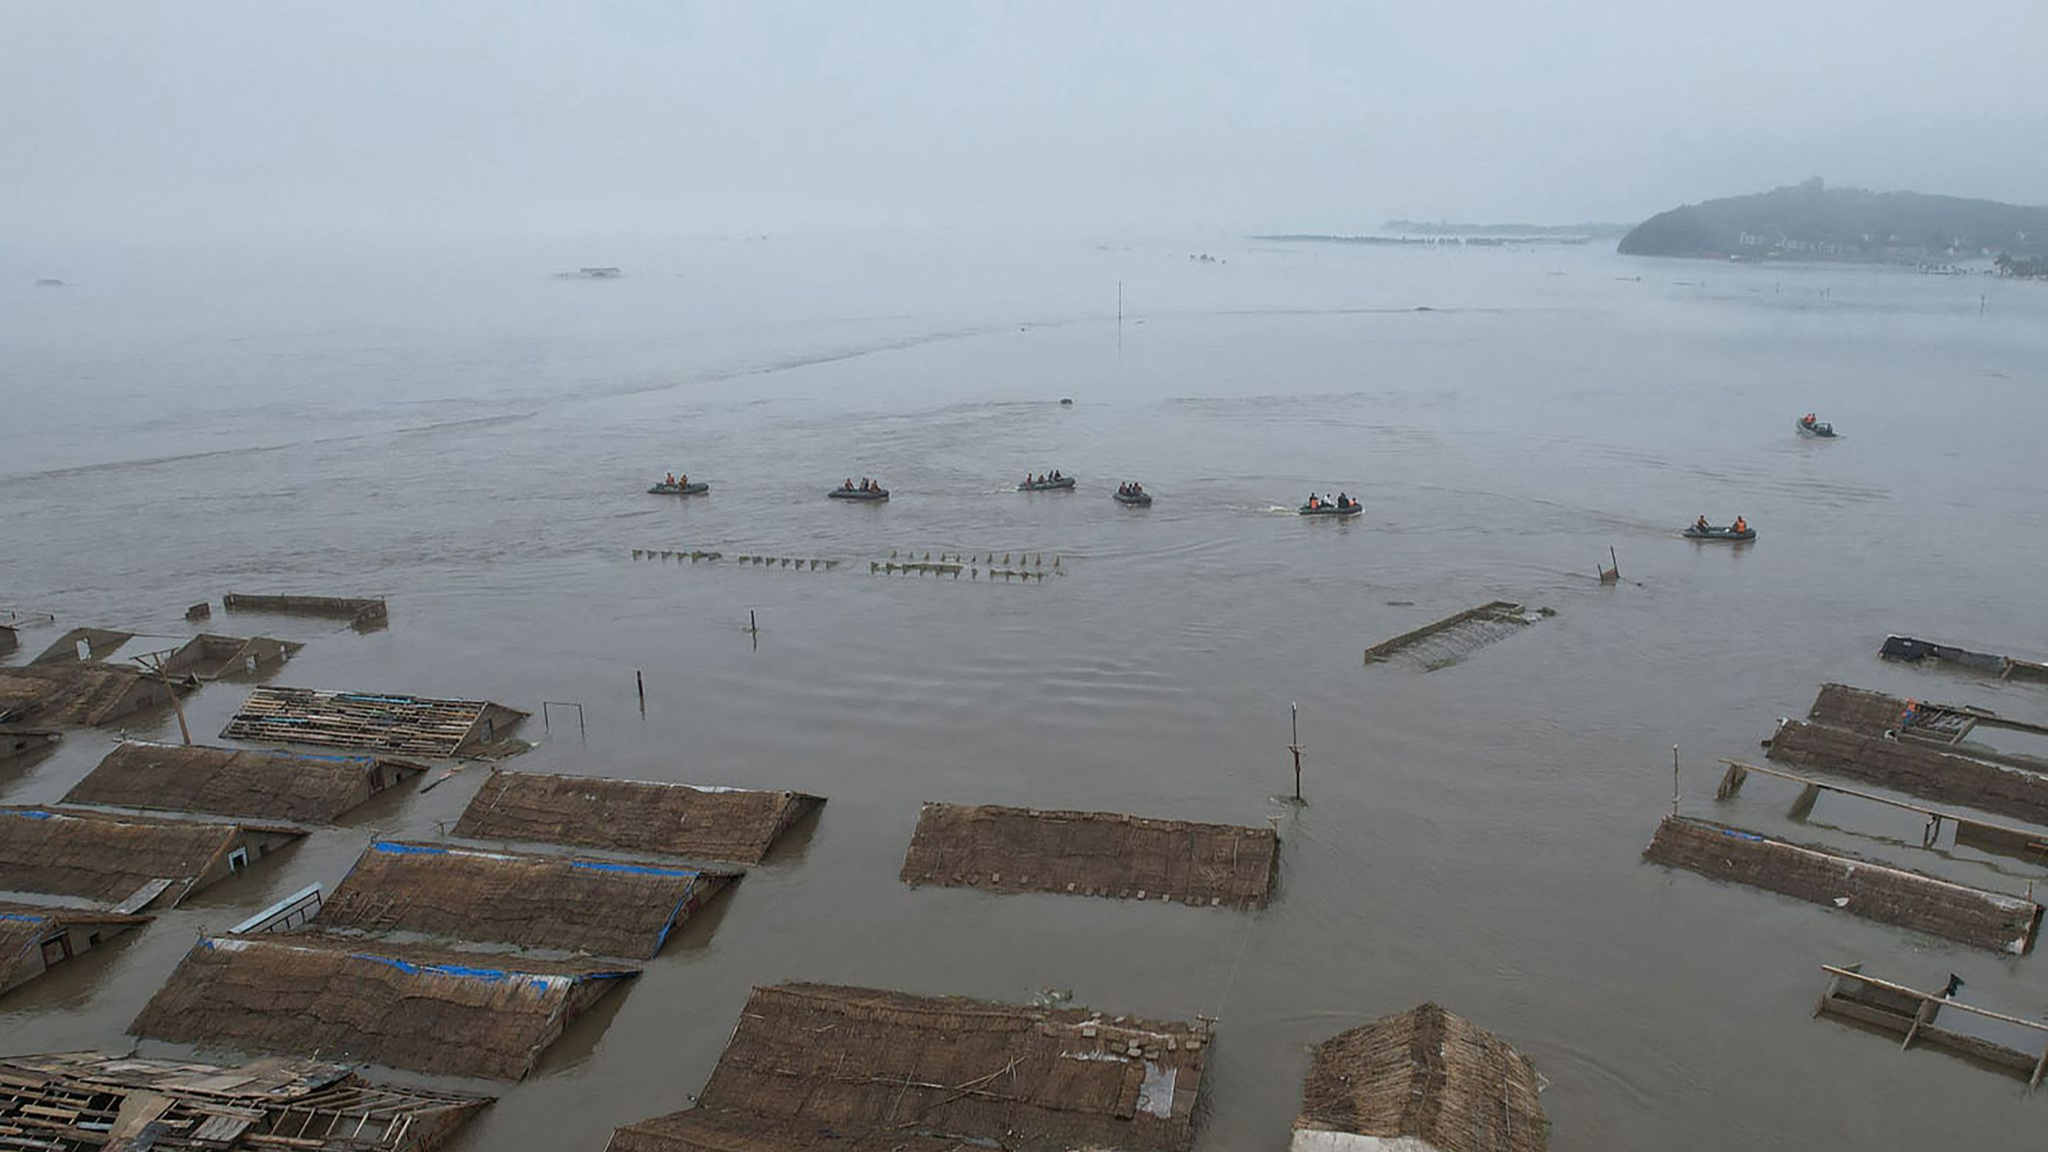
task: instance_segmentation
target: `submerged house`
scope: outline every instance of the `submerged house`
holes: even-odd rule
[[[319,754],[128,741],[119,745],[64,797],[65,803],[168,810],[297,822],[328,823],[376,795],[427,771],[425,764],[379,756]]]
[[[171,691],[189,691],[195,682],[176,679],[169,684],[132,668],[75,661],[0,667],[0,722],[70,727],[88,727],[113,723],[169,702]]]
[[[320,928],[418,933],[455,939],[642,959],[652,958],[681,923],[740,874],[634,862],[487,850],[436,844],[379,841],[371,844],[312,921]]]
[[[198,941],[130,1027],[133,1033],[149,1039],[277,1053],[311,1052],[418,1072],[510,1080],[522,1079],[570,1022],[639,969],[606,961],[534,959],[365,940],[352,936],[301,930],[247,937],[210,935]]]
[[[959,998],[929,998],[862,988],[792,984],[755,988],[695,1108],[618,1128],[609,1152],[783,1152],[827,1146],[840,1152],[944,1152],[962,1147],[1051,1152],[1077,1148],[1177,1152],[1188,1149],[1210,1035],[1205,1026],[1112,1017],[1083,1009],[1020,1007]]]
[[[1273,829],[1142,818],[1122,814],[925,803],[901,871],[904,883],[976,887],[995,892],[1051,892],[1256,908],[1269,898],[1277,872],[1278,838]]]
[[[1295,1124],[1289,1152],[1546,1152],[1549,1124],[1537,1096],[1542,1082],[1531,1062],[1501,1039],[1431,1002],[1334,1036],[1316,1049],[1304,1091],[1304,1107]]]
[[[60,740],[60,733],[48,730],[23,728],[10,725],[0,725],[0,764],[13,758],[47,750]]]
[[[0,807],[0,891],[28,892],[78,898],[116,906],[119,911],[137,912],[159,901],[166,907],[174,906],[191,893],[251,866],[306,833],[294,826],[190,821],[60,808]]]
[[[493,702],[437,699],[405,695],[343,692],[265,686],[255,689],[222,732],[224,738],[273,743],[311,745],[446,758],[479,752],[506,737],[512,726],[529,714]]]
[[[0,997],[16,987],[126,931],[148,923],[152,917],[74,908],[0,902]]]
[[[485,1096],[368,1082],[346,1065],[306,1059],[262,1059],[237,1067],[86,1052],[0,1058],[0,1131],[9,1139],[5,1147],[65,1152],[110,1149],[158,1152],[254,1152],[289,1149],[305,1152],[431,1152],[493,1099]]]
[[[819,797],[788,791],[770,791],[494,770],[455,825],[453,834],[463,838],[557,844],[750,864],[759,863],[772,845],[787,829],[825,802]]]

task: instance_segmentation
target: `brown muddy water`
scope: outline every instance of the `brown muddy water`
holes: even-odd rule
[[[513,767],[814,791],[826,809],[593,1013],[456,1143],[457,1149],[601,1149],[613,1125],[686,1106],[706,1078],[752,983],[804,979],[1019,1000],[1050,987],[1107,1011],[1219,1019],[1199,1149],[1283,1149],[1311,1044],[1364,1020],[1433,998],[1512,1040],[1538,1062],[1559,1149],[2023,1147],[2045,1115],[2013,1080],[1808,1017],[1829,961],[1930,988],[1957,972],[1974,1002],[2033,1017],[2048,1013],[2041,958],[2001,959],[1637,860],[1670,800],[1670,747],[1684,750],[1683,809],[2016,892],[2035,874],[2016,862],[1919,852],[1916,822],[1838,800],[1789,825],[1790,790],[1756,779],[1733,805],[1713,802],[1717,756],[1742,756],[1830,679],[2048,719],[2048,692],[1881,664],[1875,650],[1888,630],[2040,658],[2048,476],[2039,456],[2048,414],[2048,289],[1976,277],[1633,261],[1590,249],[1402,253],[1204,239],[1025,244],[807,238],[482,252],[382,250],[251,258],[12,253],[0,265],[0,607],[179,637],[184,606],[231,590],[389,596],[390,627],[361,636],[316,620],[215,615],[211,628],[307,640],[277,683],[585,705],[588,731],[558,722]],[[924,799],[1104,809],[1280,827],[1278,899],[1260,913],[901,886],[895,874]],[[424,796],[409,788],[0,1003],[0,1050],[129,1049],[125,1028],[192,941],[309,882],[335,883],[373,835],[435,836],[485,775],[476,766]],[[1363,647],[1455,609],[1501,597],[1559,614],[1440,670],[1361,664]],[[1029,583],[868,574],[890,552],[1039,553],[1065,575]],[[78,733],[42,762],[0,768],[0,803],[54,802],[98,760],[115,734]],[[1753,547],[1696,546],[1675,534],[1698,513],[1759,528]],[[196,736],[217,734],[248,685],[214,683],[188,702]],[[1300,703],[1309,807],[1284,807],[1288,704]],[[1311,490],[1363,497],[1356,522],[1305,522],[1290,512]],[[896,492],[886,507],[842,506],[822,494],[845,475],[878,477]],[[842,559],[829,573],[736,566],[739,553]],[[1018,476],[1057,467],[1081,479],[1078,493],[1018,495]],[[714,484],[701,500],[642,494],[668,468]],[[626,266],[619,282],[555,282],[545,272],[595,262]],[[723,550],[724,563],[634,560],[635,547]],[[1814,409],[1845,433],[1836,443],[1797,440],[1791,421]],[[1109,500],[1119,479],[1142,479],[1158,501],[1140,512]],[[1593,575],[1613,545],[1625,582],[1603,589]],[[168,714],[134,734],[176,739]],[[22,660],[57,631],[26,630]]]

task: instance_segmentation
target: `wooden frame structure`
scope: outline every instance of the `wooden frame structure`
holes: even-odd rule
[[[529,713],[487,701],[450,700],[392,694],[361,693],[265,686],[255,689],[220,734],[226,738],[276,743],[316,745],[447,758],[458,756],[478,745],[496,742],[503,730]]]
[[[2048,1024],[1962,1003],[1943,993],[1931,993],[1865,975],[1859,963],[1845,966],[1822,965],[1829,977],[1813,1016],[1833,1015],[1902,1036],[1902,1052],[1920,1041],[2025,1077],[2029,1091],[2038,1088],[2048,1073]],[[2030,1031],[2043,1046],[2037,1058],[2017,1049],[1935,1025],[1938,1015],[1950,1010]]]
[[[1922,848],[1935,848],[1945,823],[1955,825],[1955,843],[2048,866],[2048,832],[2033,832],[1890,798],[1772,768],[1724,758],[1727,771],[1717,789],[1716,800],[1727,801],[1736,798],[1749,773],[1757,773],[1803,786],[1787,818],[1804,821],[1823,792],[1832,793],[1922,815],[1927,822],[1923,830]]]

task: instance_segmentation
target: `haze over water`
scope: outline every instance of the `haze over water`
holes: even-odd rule
[[[2040,1017],[2041,958],[2003,959],[1637,860],[1670,800],[1670,746],[1683,750],[1683,810],[2017,893],[2036,873],[2012,862],[1918,851],[1918,822],[1827,799],[1807,826],[1785,821],[1791,790],[1757,778],[1735,804],[1713,802],[1719,757],[1743,757],[1829,679],[2048,720],[2048,692],[1879,663],[1887,631],[2039,659],[2048,475],[2039,462],[2048,295],[2041,285],[1852,268],[1773,268],[1621,259],[1602,247],[1419,251],[1249,242],[1220,234],[1003,239],[905,234],[511,248],[397,248],[208,259],[0,258],[0,607],[54,613],[57,627],[23,632],[23,660],[72,625],[185,637],[184,606],[234,590],[389,596],[391,627],[361,636],[315,621],[218,615],[207,628],[308,640],[275,683],[493,699],[535,712],[517,768],[811,791],[830,798],[817,821],[686,927],[637,982],[612,995],[451,1147],[598,1150],[614,1125],[684,1107],[704,1082],[752,984],[805,979],[1015,1000],[1055,987],[1104,1012],[1219,1019],[1197,1149],[1284,1149],[1312,1044],[1373,1017],[1433,999],[1517,1044],[1552,1082],[1545,1099],[1558,1149],[2014,1147],[2039,1121],[2015,1081],[1808,1017],[1828,962],[1927,987],[1960,973],[1973,1003]],[[1280,827],[1281,891],[1261,913],[901,886],[895,872],[924,799],[1094,809]],[[373,835],[437,836],[486,774],[473,766],[424,796],[409,788],[0,1003],[0,1050],[127,1049],[124,1028],[193,941],[308,883],[335,883]],[[1367,644],[1491,598],[1559,613],[1442,670],[1360,664]],[[1064,575],[1026,582],[870,575],[891,550],[1039,555]],[[50,759],[0,768],[0,804],[54,802],[103,755],[114,734],[73,733]],[[212,739],[248,688],[217,682],[187,700],[195,739]],[[1758,527],[1753,547],[1697,546],[1676,535],[1696,515]],[[1300,703],[1308,808],[1285,807],[1289,702]],[[1293,516],[1311,490],[1366,502],[1349,524]],[[891,487],[886,507],[841,506],[823,493],[848,475]],[[712,482],[711,496],[678,502],[642,492],[669,469]],[[737,566],[738,554],[841,559],[829,573]],[[1081,478],[1077,493],[1019,495],[1016,480],[1054,467]],[[542,732],[541,701],[581,702],[588,729]],[[1791,421],[1810,409],[1844,432],[1834,443],[1796,439]],[[721,550],[723,563],[633,559],[633,548]],[[1157,503],[1138,512],[1108,499],[1120,479],[1143,480]],[[615,262],[621,281],[553,281],[551,270]],[[1612,545],[1624,583],[1595,583]],[[176,740],[168,714],[134,734]]]

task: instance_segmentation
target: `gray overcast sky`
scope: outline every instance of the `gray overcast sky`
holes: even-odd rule
[[[1819,173],[1831,182],[2048,202],[2047,0],[1645,0],[1063,3],[1056,0],[802,3],[779,0],[449,0],[307,4],[262,0],[143,3],[0,0],[0,237],[377,230],[717,230],[885,223],[1366,229],[1390,215],[1505,220],[1637,219],[1678,202],[1761,189]]]

